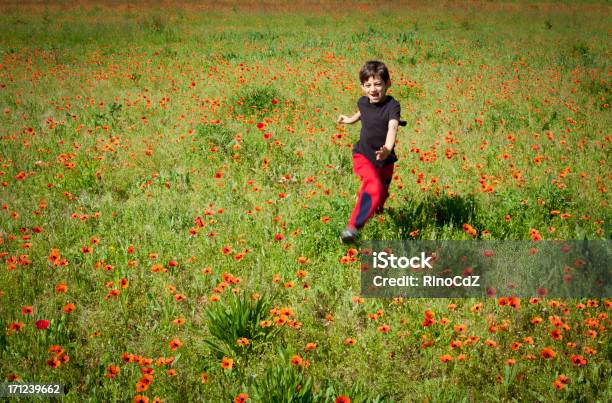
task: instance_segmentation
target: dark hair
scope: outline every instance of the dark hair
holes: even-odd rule
[[[389,72],[386,66],[383,62],[377,61],[367,61],[360,70],[359,75],[360,81],[362,84],[370,78],[373,77],[379,77],[386,83],[390,81],[390,77]]]

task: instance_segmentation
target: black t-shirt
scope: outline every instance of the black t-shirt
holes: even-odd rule
[[[359,141],[353,146],[353,153],[363,154],[370,162],[377,166],[382,166],[393,163],[397,161],[397,157],[393,149],[385,160],[381,161],[376,160],[376,153],[385,143],[388,130],[388,122],[393,119],[400,121],[400,103],[391,96],[387,96],[383,102],[371,104],[367,96],[363,96],[358,100],[357,105],[361,114],[361,120],[362,126]]]

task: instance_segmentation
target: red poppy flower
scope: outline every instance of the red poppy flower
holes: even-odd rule
[[[231,369],[233,366],[233,359],[227,357],[223,357],[221,363],[221,367],[224,369]]]
[[[357,340],[353,338],[347,338],[344,340],[344,344],[347,345],[353,346],[354,345],[357,343]]]
[[[560,382],[564,384],[568,384],[569,383],[569,379],[566,375],[562,374],[560,374],[557,379]]]
[[[553,386],[558,390],[561,390],[565,388],[565,384],[564,384],[557,379],[553,382]]]
[[[310,351],[315,349],[317,348],[317,344],[312,342],[310,342],[306,344],[305,349],[306,351]]]
[[[522,343],[518,342],[513,342],[510,347],[513,351],[517,351],[522,345]]]
[[[61,364],[61,362],[56,358],[52,358],[52,359],[47,361],[47,365],[51,367],[52,368],[56,368],[60,366]]]
[[[519,309],[520,307],[520,298],[516,297],[510,297],[508,300],[508,304],[513,308],[515,309]]]
[[[235,403],[244,403],[249,399],[249,395],[245,393],[242,393],[235,397]]]
[[[60,253],[58,249],[52,249],[48,257],[48,261],[54,266],[58,264],[59,264],[60,258]]]
[[[65,313],[72,313],[76,308],[75,304],[71,303],[69,303],[65,305],[63,309]]]
[[[21,331],[25,326],[25,324],[20,322],[14,322],[9,325],[9,329],[13,331]]]
[[[559,329],[553,329],[550,333],[551,337],[555,340],[560,340],[564,337]]]
[[[181,347],[183,344],[181,340],[177,338],[175,338],[169,342],[170,349],[174,351],[175,350]]]
[[[107,373],[105,376],[110,379],[114,379],[120,371],[120,368],[117,366],[113,365],[109,365],[107,368]]]
[[[291,359],[291,364],[295,366],[302,366],[304,362],[302,357],[301,357],[298,355],[294,355]]]
[[[573,364],[577,366],[580,365],[586,365],[587,362],[582,355],[572,355],[571,360]]]
[[[543,239],[542,237],[536,229],[530,229],[530,235],[532,240],[535,241],[539,241]]]
[[[477,230],[474,228],[469,224],[465,223],[464,225],[463,223],[463,228],[464,232],[468,233],[470,236],[475,237],[477,236]]]
[[[48,328],[50,324],[51,323],[47,320],[38,320],[35,324],[38,329],[43,330]]]
[[[547,359],[552,359],[556,356],[556,352],[550,348],[544,348],[543,350],[542,348],[540,355],[541,353],[542,358]]]

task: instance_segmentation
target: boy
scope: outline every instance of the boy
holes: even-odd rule
[[[359,72],[359,76],[364,96],[358,100],[358,112],[351,116],[340,115],[337,122],[344,124],[352,124],[361,119],[362,125],[359,141],[353,146],[353,163],[354,171],[360,178],[362,183],[358,195],[358,201],[351,215],[348,225],[340,234],[340,238],[343,243],[355,242],[358,238],[359,231],[373,214],[382,212],[386,200],[389,195],[388,190],[392,178],[394,163],[397,159],[394,149],[398,125],[406,126],[406,122],[400,120],[400,103],[392,97],[385,94],[391,84],[388,70],[384,63],[377,61],[367,61]]]

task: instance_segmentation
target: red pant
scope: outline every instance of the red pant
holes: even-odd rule
[[[360,229],[364,226],[368,219],[377,211],[381,212],[389,195],[388,190],[392,179],[394,164],[390,164],[380,167],[375,166],[364,156],[360,154],[353,154],[353,167],[354,171],[360,178],[362,183],[358,195],[358,201],[351,215],[349,223],[349,227]]]

